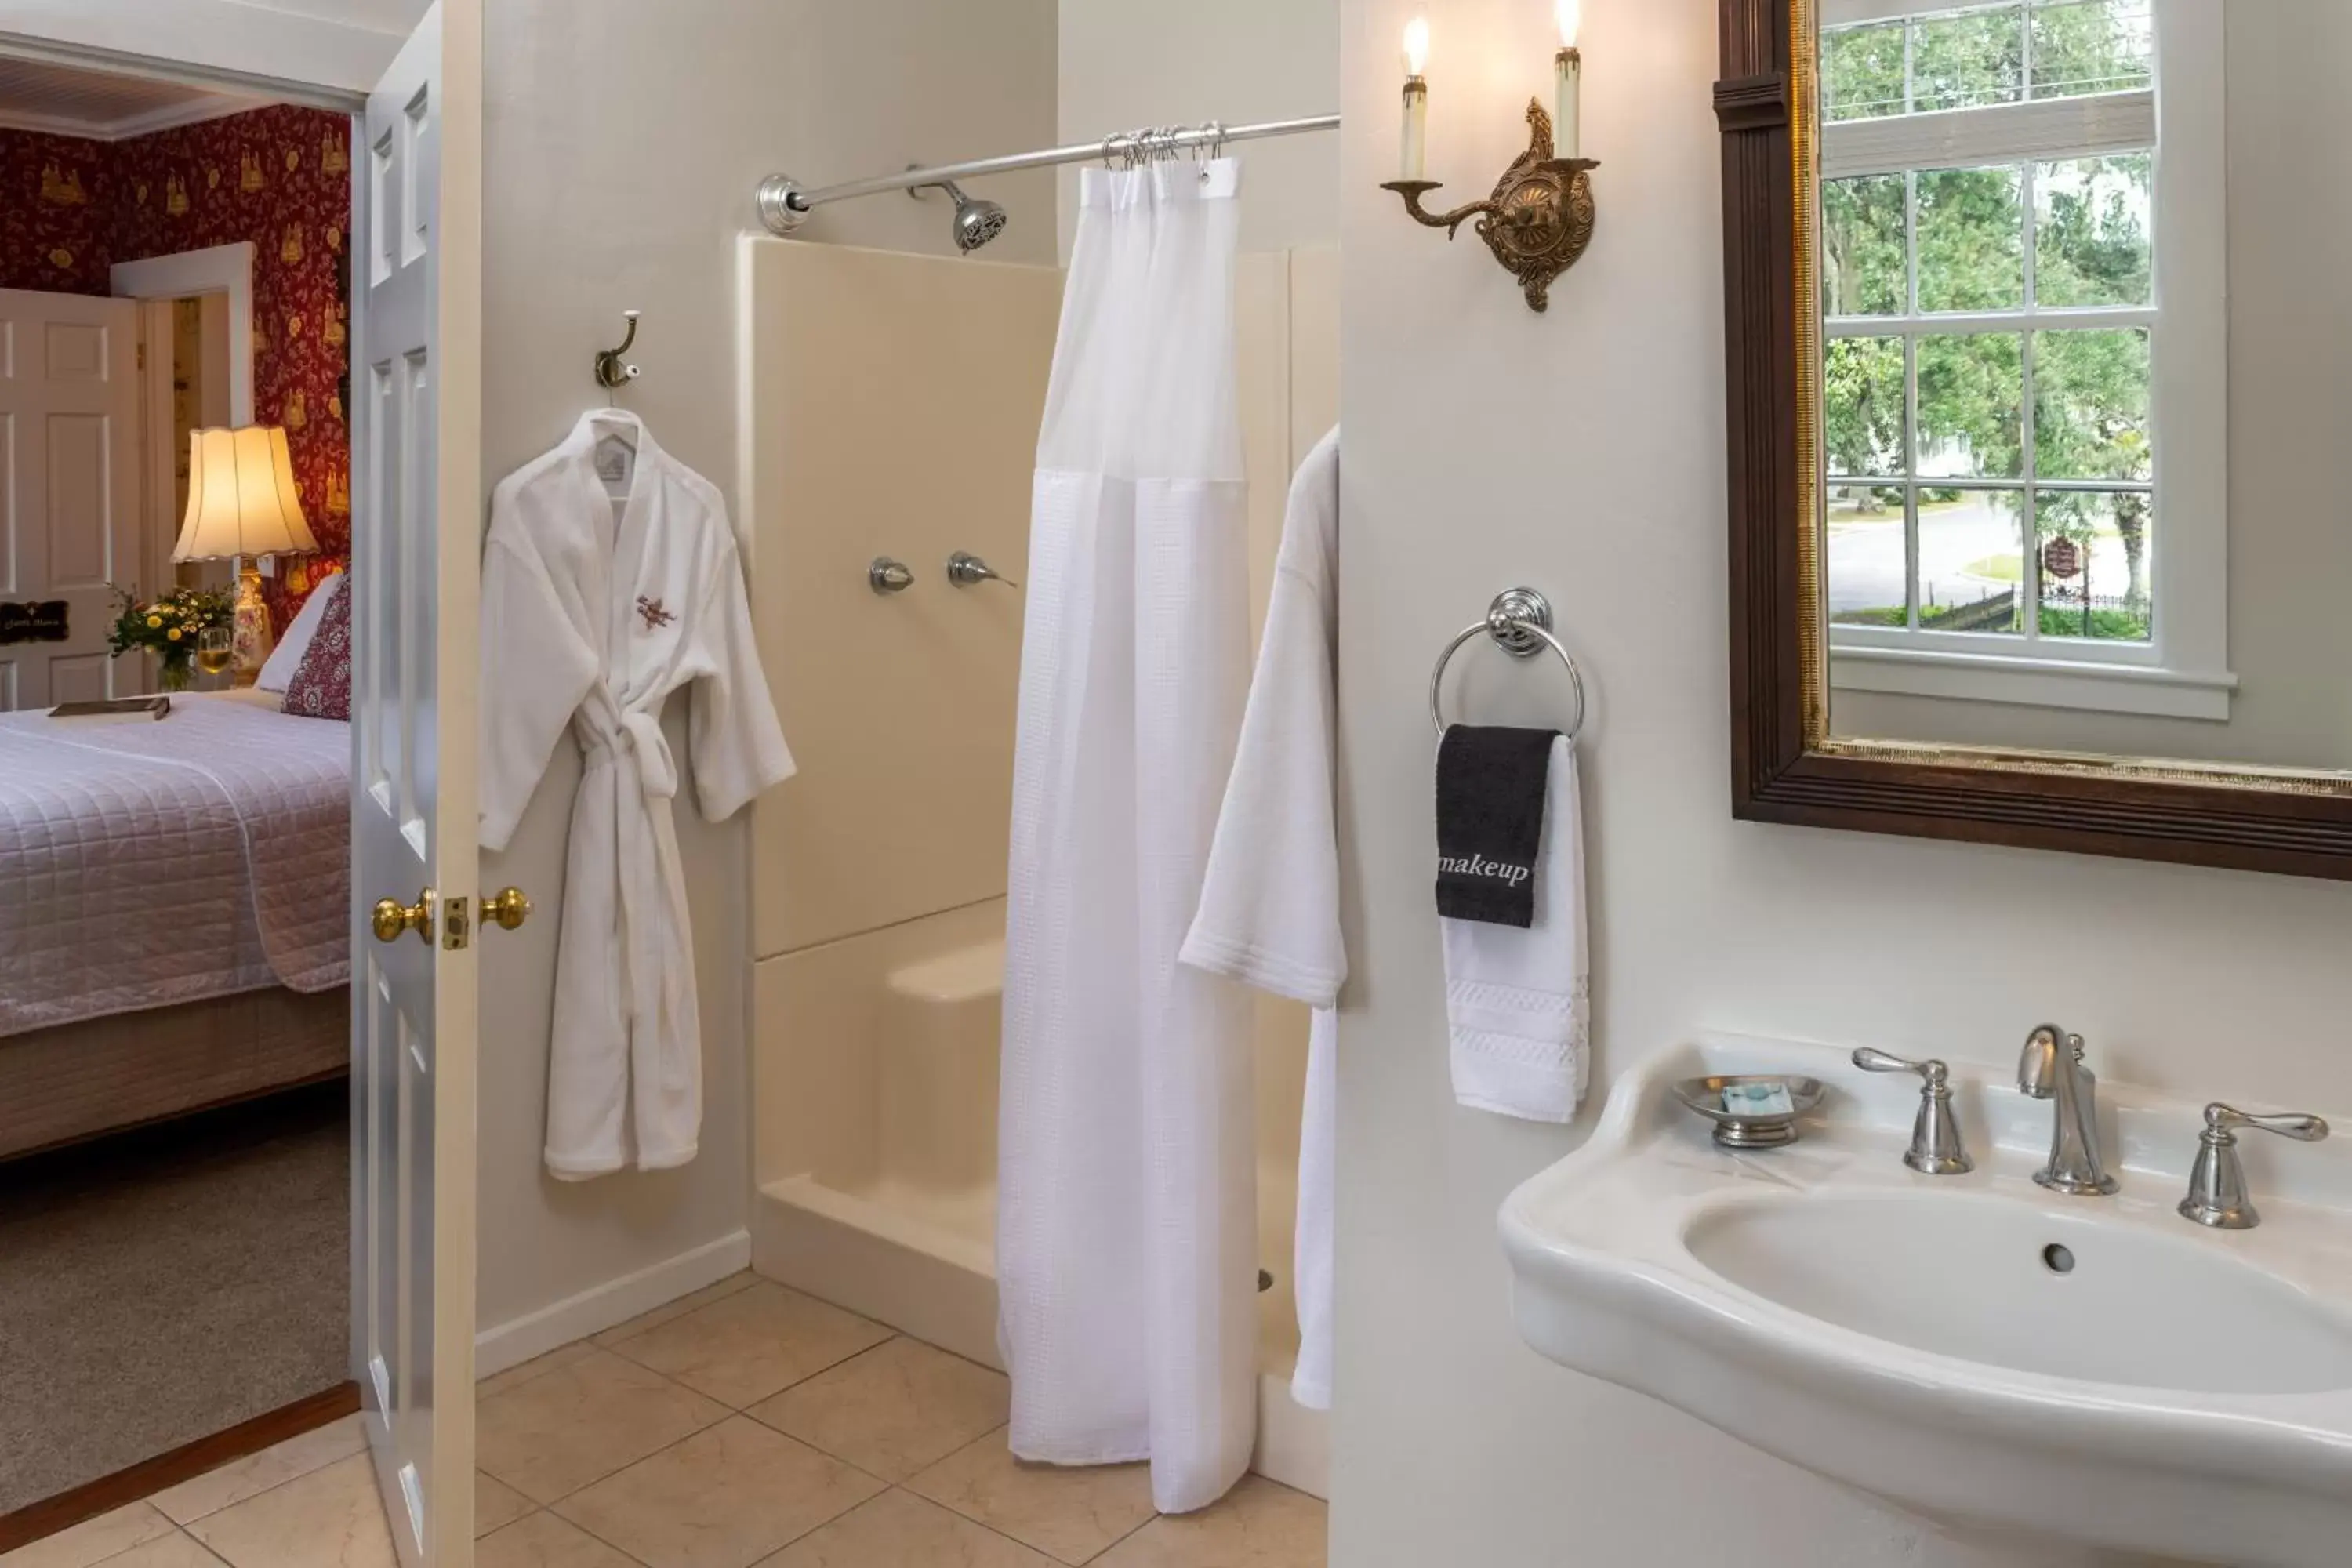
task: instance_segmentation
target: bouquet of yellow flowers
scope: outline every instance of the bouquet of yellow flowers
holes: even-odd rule
[[[191,682],[194,658],[201,631],[233,625],[233,597],[228,592],[181,587],[152,602],[142,603],[134,593],[114,588],[119,613],[108,638],[113,657],[137,649],[152,651],[160,658],[161,685],[165,691],[184,690]]]

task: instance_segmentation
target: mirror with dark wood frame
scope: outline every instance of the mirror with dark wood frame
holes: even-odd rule
[[[2352,620],[2336,603],[2352,576],[2352,542],[2336,478],[2352,324],[2332,280],[2352,249],[2352,186],[2326,74],[2352,46],[2352,9],[2263,0],[1720,0],[1728,432],[1733,807],[1740,817],[2338,878],[2352,877]]]

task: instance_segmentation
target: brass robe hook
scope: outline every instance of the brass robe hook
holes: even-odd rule
[[[624,312],[626,327],[625,338],[617,347],[596,352],[594,362],[594,376],[599,384],[608,390],[616,390],[625,383],[637,378],[641,373],[638,365],[625,363],[622,357],[633,344],[636,334],[640,311],[631,310]]]

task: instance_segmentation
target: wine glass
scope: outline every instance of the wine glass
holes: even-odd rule
[[[207,675],[221,675],[229,669],[234,660],[234,629],[226,626],[204,628],[198,635],[195,659],[199,668]]]

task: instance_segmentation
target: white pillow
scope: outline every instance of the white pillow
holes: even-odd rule
[[[312,591],[285,634],[265,663],[254,685],[261,690],[284,693],[298,670],[317,627],[335,595],[344,590],[348,573],[337,573]]]

